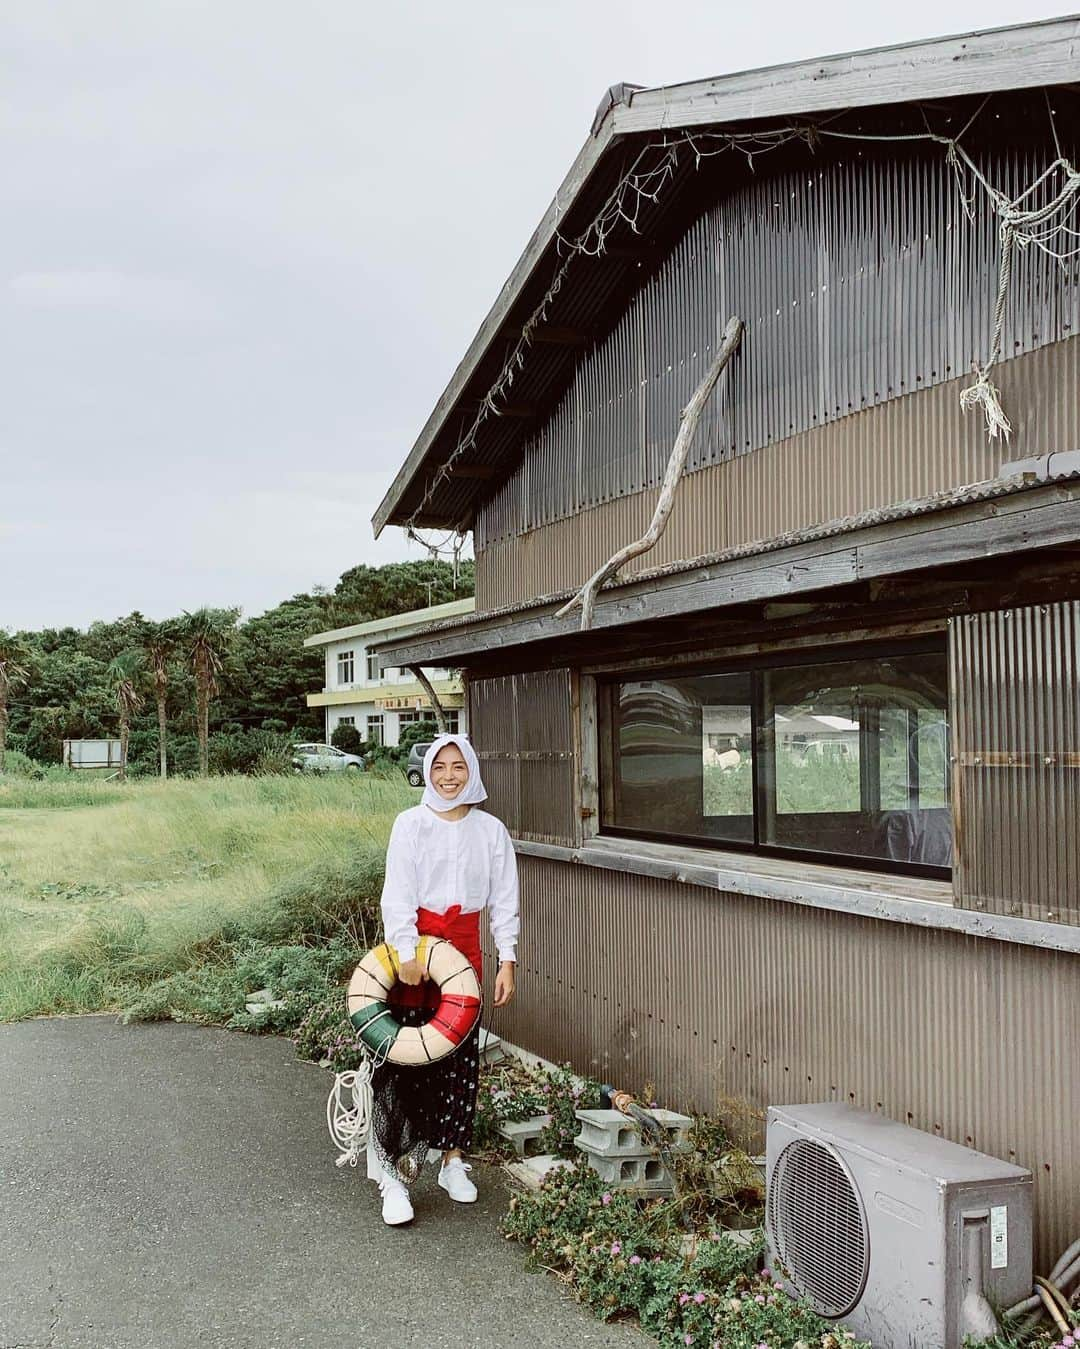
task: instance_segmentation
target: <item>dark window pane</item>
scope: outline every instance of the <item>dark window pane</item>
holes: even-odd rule
[[[764,675],[760,759],[764,807],[761,842],[784,848],[938,866],[951,865],[952,835],[947,792],[947,679],[945,655],[934,653],[766,671]]]
[[[753,842],[753,802],[750,677],[740,674],[626,682],[612,687],[606,709],[610,725],[604,729],[611,745],[611,781],[605,785],[605,824],[645,832],[736,842]]]

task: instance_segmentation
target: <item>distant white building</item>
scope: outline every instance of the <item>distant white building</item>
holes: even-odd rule
[[[363,739],[391,746],[398,745],[403,727],[412,722],[434,718],[434,712],[425,690],[408,670],[386,669],[380,677],[377,656],[368,650],[371,644],[409,635],[432,624],[475,611],[475,600],[471,597],[309,636],[303,646],[325,648],[324,689],[306,695],[309,708],[325,708],[325,735],[327,742],[338,725],[353,724]],[[468,731],[461,680],[449,670],[424,668],[445,711],[451,731]]]

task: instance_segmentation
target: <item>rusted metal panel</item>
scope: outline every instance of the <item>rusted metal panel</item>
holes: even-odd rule
[[[469,680],[470,738],[479,756],[492,810],[517,837],[543,842],[568,843],[575,841],[575,768],[570,670],[560,669]]]
[[[954,618],[950,625],[950,674],[954,762],[953,783],[957,846],[954,883],[956,901],[961,907],[1080,925],[1080,604],[1074,601],[1010,610],[993,611]]]
[[[510,1009],[495,1013],[490,1023],[498,1034],[554,1061],[570,1060],[577,1069],[634,1089],[653,1082],[664,1105],[716,1110],[732,1097],[761,1109],[771,1104],[835,1099],[884,1114],[1028,1167],[1037,1179],[1038,1267],[1048,1267],[1080,1227],[1080,1057],[1068,1050],[1080,1028],[1080,956],[708,890],[671,881],[521,856],[522,917],[517,998]]]
[[[959,412],[959,390],[969,382],[967,376],[899,398],[690,474],[681,485],[667,530],[655,548],[624,567],[623,576],[745,545],[996,476],[1003,458],[1014,459],[1080,445],[1080,338],[1070,338],[1006,362],[994,373],[1015,426],[1008,450],[987,440],[981,418]],[[476,565],[478,610],[484,611],[577,587],[613,553],[645,530],[656,504],[655,489],[618,497],[522,534],[505,536],[478,547]]]

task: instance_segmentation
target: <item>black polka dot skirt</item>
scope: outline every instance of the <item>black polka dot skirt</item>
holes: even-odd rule
[[[479,1023],[454,1053],[426,1067],[408,1067],[385,1063],[373,1072],[372,1142],[383,1171],[408,1183],[420,1172],[428,1150],[468,1149],[471,1145],[478,1087],[479,1065]],[[404,1008],[395,1013],[402,1025],[420,1025],[430,1018],[430,1010],[423,1008]]]

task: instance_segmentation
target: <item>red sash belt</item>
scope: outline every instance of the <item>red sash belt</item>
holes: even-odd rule
[[[454,905],[441,915],[420,907],[417,913],[417,934],[443,938],[450,941],[472,964],[478,976],[482,978],[482,958],[480,936],[480,911],[462,912],[460,905]],[[439,1003],[439,992],[433,981],[423,981],[414,987],[397,981],[390,1000],[393,1005],[403,1008],[425,1007],[434,1009]]]

